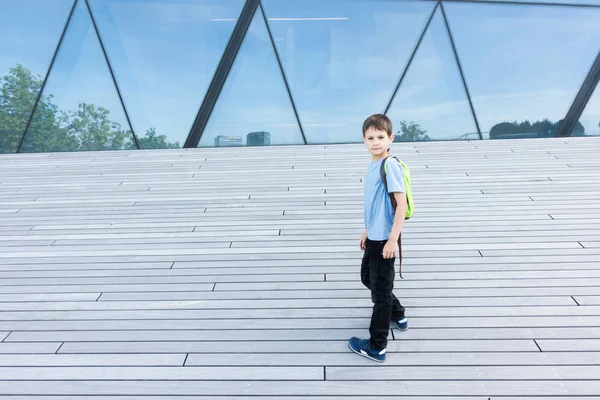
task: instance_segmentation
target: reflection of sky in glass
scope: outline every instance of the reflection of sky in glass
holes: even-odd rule
[[[403,81],[388,113],[394,127],[394,131],[398,133],[399,121],[413,122],[420,125],[431,139],[455,139],[466,133],[477,132],[468,101],[443,19],[441,9],[438,9]]]
[[[60,109],[73,111],[77,110],[79,103],[83,102],[105,108],[110,111],[110,119],[120,124],[123,129],[129,129],[125,115],[101,49],[100,44],[94,29],[87,9],[84,2],[79,1],[77,5],[57,56],[52,70],[49,75],[43,95],[54,95],[52,102],[57,105]]]
[[[597,85],[594,93],[590,99],[583,113],[579,120],[584,127],[586,134],[600,135],[600,85]]]
[[[203,98],[231,34],[237,18],[244,4],[244,0],[180,0],[158,1],[120,0],[91,0],[91,5],[106,49],[136,134],[143,136],[149,128],[155,128],[158,135],[166,135],[169,141],[183,145],[202,102]]]
[[[213,146],[215,137],[220,135],[241,137],[242,144],[246,144],[247,133],[265,131],[270,133],[271,144],[304,144],[293,110],[268,34],[262,13],[258,10],[253,20],[230,73],[199,144],[201,146]]]
[[[295,100],[308,141],[313,143],[361,141],[361,125],[368,115],[384,111],[402,72],[435,4],[430,2],[376,0],[372,1],[322,0],[263,0],[265,10]]]
[[[482,131],[488,131],[494,124],[505,121],[522,121],[527,119],[533,122],[548,118],[555,122],[564,117],[600,48],[600,8],[550,7],[449,3],[445,6]]]
[[[384,109],[433,4],[429,2],[382,0],[266,0],[262,1],[309,141],[360,141],[360,125],[366,116]],[[487,131],[497,122],[563,118],[600,47],[600,9],[538,6],[444,3],[482,130]],[[243,0],[90,0],[133,124],[141,137],[150,127],[183,144],[243,4]],[[281,142],[297,141],[296,122],[265,30],[253,28],[224,90],[211,123],[231,123],[240,127],[226,131],[242,136],[251,131],[281,129]],[[443,26],[434,20],[390,111],[394,123],[405,118],[421,124],[432,137],[441,138],[474,131]],[[126,126],[122,110],[88,15],[81,1],[50,76],[46,92],[55,95],[54,103],[66,110],[75,110],[81,100],[111,109],[111,118]],[[0,18],[0,75],[4,75],[19,62],[36,74],[44,76],[72,4],[71,0],[2,0]],[[597,89],[581,119],[587,131],[596,133],[600,101]],[[580,0],[576,2],[600,4],[600,0]],[[206,135],[221,134],[214,130]]]
[[[19,63],[37,75],[45,76],[73,3],[73,0],[24,0],[12,1],[2,0],[0,7],[0,25],[2,33],[0,37],[0,76],[5,76],[13,66]]]

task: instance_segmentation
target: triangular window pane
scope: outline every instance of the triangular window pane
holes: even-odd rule
[[[364,119],[371,114],[383,112],[435,5],[431,2],[375,0],[369,1],[325,0],[263,0],[265,10],[298,111],[308,143],[323,143],[358,142],[362,140],[361,129]]]
[[[550,136],[556,129],[556,124],[565,117],[598,52],[600,40],[600,8],[582,7],[540,6],[506,4],[446,3],[445,7],[471,95],[477,117],[485,138],[525,138]]]
[[[244,4],[244,0],[178,0],[141,2],[137,0],[92,0],[90,4],[134,130],[140,141],[141,148],[182,147],[189,133],[208,87]]]
[[[396,141],[450,140],[465,137],[472,139],[479,139],[464,87],[440,9],[438,9],[431,22],[420,46],[394,99],[388,115],[392,122]]]
[[[31,124],[26,134],[22,150],[24,152],[107,150],[134,148],[133,137],[94,29],[85,2],[80,0],[73,15],[49,76],[42,97],[35,110]]]
[[[0,25],[2,32],[0,36],[0,153],[10,153],[16,151],[29,119],[65,24],[73,4],[73,0],[19,0],[17,1],[3,1],[0,7]]]
[[[200,146],[219,146],[300,144],[304,143],[292,106],[261,11],[258,9],[256,13],[207,125],[200,140]]]

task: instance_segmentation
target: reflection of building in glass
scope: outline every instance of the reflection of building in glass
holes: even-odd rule
[[[261,146],[270,145],[271,136],[269,132],[262,131],[260,132],[252,132],[247,135],[247,139],[246,142],[248,146]]]
[[[216,137],[215,136],[214,142],[215,140],[215,147],[228,147],[241,146],[242,144],[242,138],[238,136],[228,136],[220,135]]]

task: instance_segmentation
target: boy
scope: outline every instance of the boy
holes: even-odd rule
[[[372,157],[372,161],[369,166],[364,181],[364,217],[366,229],[360,240],[360,247],[364,252],[361,267],[361,279],[363,284],[371,290],[371,297],[374,304],[369,331],[371,339],[350,338],[349,345],[350,349],[358,354],[378,362],[384,362],[386,357],[387,339],[391,321],[399,330],[407,330],[408,326],[404,308],[392,292],[393,290],[395,256],[399,249],[398,243],[404,223],[407,206],[406,192],[402,167],[396,160],[391,159],[386,162],[387,170],[386,175],[389,193],[393,193],[397,206],[395,210],[382,181],[380,173],[381,164],[388,155],[389,147],[394,138],[391,121],[383,114],[374,114],[366,119],[363,125],[363,140]]]

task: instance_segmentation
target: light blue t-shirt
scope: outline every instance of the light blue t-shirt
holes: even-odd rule
[[[381,241],[388,240],[393,224],[395,212],[388,194],[381,179],[380,168],[383,159],[370,162],[364,181],[364,220],[367,233],[369,239]],[[390,159],[387,163],[387,180],[389,193],[398,192],[406,193],[403,170],[400,165],[396,160]]]

